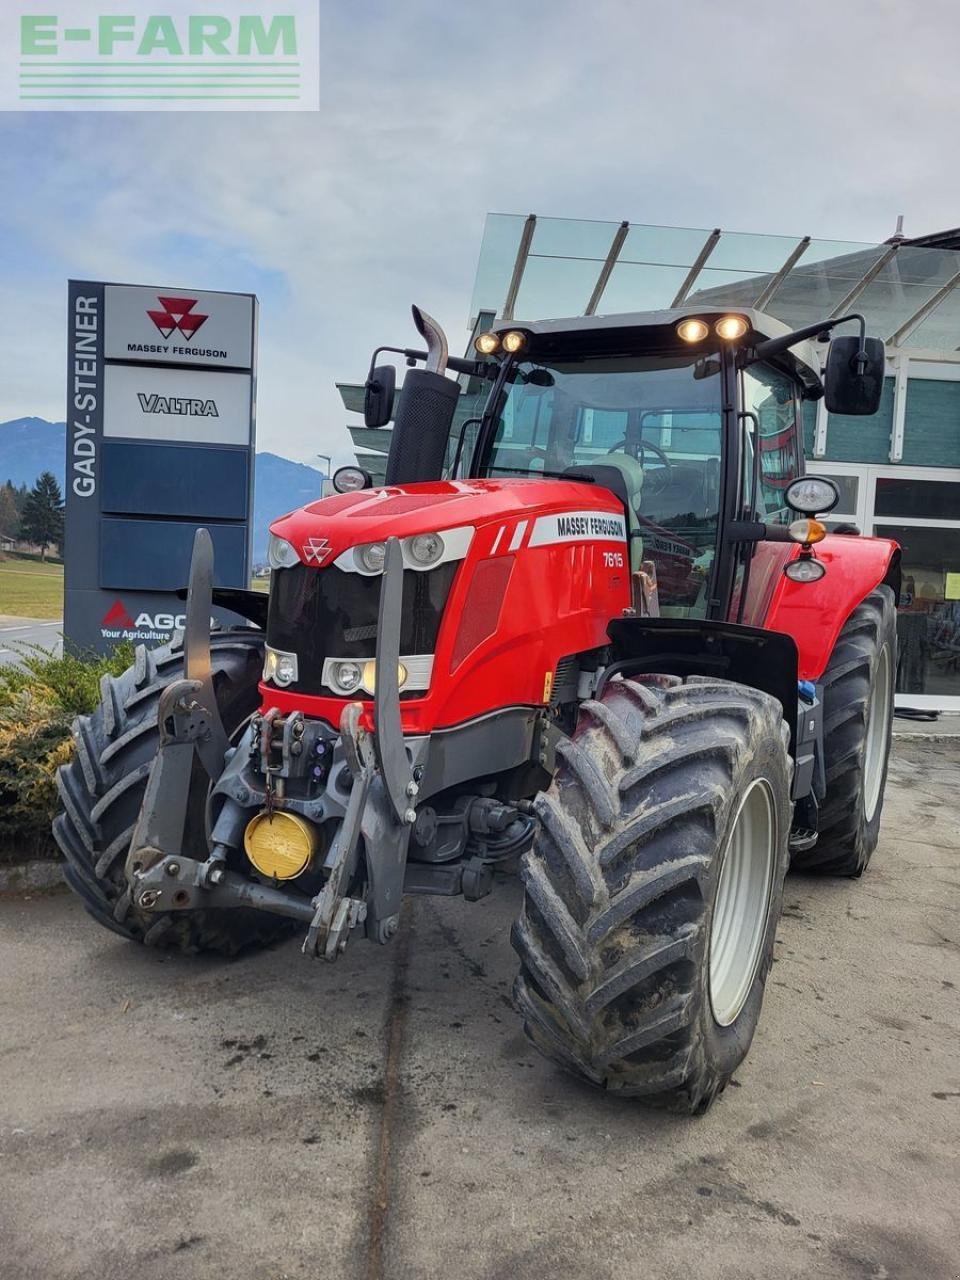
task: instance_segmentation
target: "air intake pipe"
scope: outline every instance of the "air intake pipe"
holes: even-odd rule
[[[458,382],[444,376],[448,357],[447,341],[440,326],[426,313],[414,306],[412,310],[415,325],[427,344],[426,367],[422,370],[410,369],[405,376],[392,434],[385,479],[387,485],[439,479],[442,474],[447,445],[460,390]]]

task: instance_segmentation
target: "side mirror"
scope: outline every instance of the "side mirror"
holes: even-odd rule
[[[828,351],[824,382],[826,407],[829,413],[852,415],[869,415],[877,412],[882,394],[885,370],[883,340],[871,337],[864,338],[865,364],[860,356],[860,339],[855,336],[833,337]]]
[[[365,385],[364,402],[364,423],[367,428],[379,428],[385,426],[390,420],[393,412],[396,384],[396,368],[392,365],[381,365],[374,368]]]

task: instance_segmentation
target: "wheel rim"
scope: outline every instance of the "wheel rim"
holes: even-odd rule
[[[865,818],[868,823],[874,816],[880,797],[890,716],[890,652],[888,646],[884,646],[879,655],[869,702],[864,763],[864,776],[863,789]]]
[[[709,994],[714,1018],[720,1026],[729,1026],[739,1016],[750,992],[759,966],[766,930],[776,857],[777,827],[771,785],[764,779],[757,779],[750,786],[740,802],[723,858],[712,921],[709,954]]]

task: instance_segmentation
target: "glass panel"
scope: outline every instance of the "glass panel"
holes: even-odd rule
[[[619,260],[612,272],[598,309],[600,314],[611,315],[623,312],[664,309],[669,306],[687,275],[689,268],[680,266],[649,265],[643,266]]]
[[[901,600],[897,618],[898,650],[897,692],[909,695],[960,696],[960,529],[922,528],[884,523],[875,524],[875,535],[894,539],[901,545],[903,582]]]
[[[799,475],[796,387],[793,380],[775,369],[762,364],[752,366],[743,373],[743,407],[759,419],[760,467],[757,510],[759,519],[787,524],[793,517],[783,498],[784,489]],[[751,484],[752,451],[757,445],[751,423],[750,436],[752,448],[745,453],[745,486]]]
[[[688,352],[676,357],[636,357],[522,364],[503,404],[494,443],[482,469],[484,475],[560,475],[571,466],[593,464],[617,469],[629,500],[631,568],[636,569],[644,558],[655,561],[661,610],[669,616],[704,616],[707,606],[707,586],[715,553],[718,524],[722,417],[719,363],[713,375],[693,377],[700,357]]]
[[[960,345],[960,288],[954,287],[944,299],[914,331],[905,339],[904,346],[916,349],[946,349],[953,353]]]
[[[521,215],[487,214],[471,304],[470,328],[480,310],[489,310],[499,315],[506,297],[526,218]]]
[[[875,516],[885,516],[914,517],[924,519],[960,520],[960,483],[955,482],[892,478],[878,478],[876,483]]]

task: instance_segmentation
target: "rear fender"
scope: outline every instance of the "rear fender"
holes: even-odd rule
[[[751,569],[751,579],[744,614],[746,623],[791,636],[797,646],[799,679],[816,682],[823,676],[842,628],[855,609],[880,585],[889,585],[898,601],[900,586],[900,549],[893,540],[845,535],[828,535],[816,548],[816,557],[826,568],[825,576],[813,583],[796,583],[783,573],[783,566],[801,553],[797,544],[773,542],[758,543]]]

